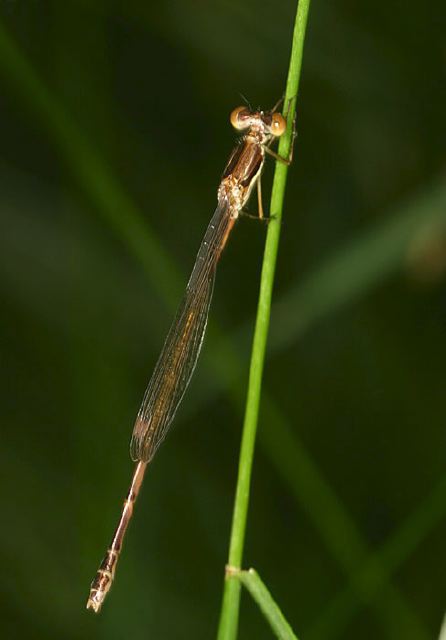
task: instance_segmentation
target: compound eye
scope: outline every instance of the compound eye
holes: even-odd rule
[[[277,137],[281,136],[285,132],[286,128],[286,121],[284,117],[279,113],[273,113],[270,128],[271,134]]]
[[[235,129],[240,130],[247,128],[250,124],[249,120],[250,116],[250,112],[245,106],[241,106],[236,108],[231,112],[230,119],[231,124]]]

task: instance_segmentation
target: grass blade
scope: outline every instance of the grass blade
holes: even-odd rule
[[[291,627],[265,585],[258,574],[253,568],[246,571],[228,571],[228,575],[240,581],[249,592],[254,600],[260,608],[274,633],[279,640],[298,640]]]

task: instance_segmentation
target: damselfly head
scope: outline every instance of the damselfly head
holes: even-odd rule
[[[242,130],[255,127],[261,129],[267,134],[277,137],[281,136],[286,131],[286,119],[278,112],[251,111],[247,106],[239,106],[232,111],[230,117],[230,121],[233,127],[237,130]]]

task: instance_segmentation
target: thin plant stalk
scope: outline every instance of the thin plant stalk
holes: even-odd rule
[[[229,552],[228,566],[235,569],[241,569],[249,499],[250,482],[258,419],[262,379],[270,314],[273,285],[280,234],[283,203],[288,167],[280,163],[276,163],[271,200],[270,212],[273,217],[269,225],[265,248],[255,329],[250,367],[248,388],[240,455]],[[284,104],[288,118],[288,128],[279,145],[279,154],[283,157],[288,157],[293,141],[292,124],[295,112],[297,95],[302,63],[303,48],[310,0],[299,0],[294,27],[291,55]],[[229,572],[226,577],[218,633],[218,640],[234,640],[237,636],[240,595],[240,582],[231,578]]]

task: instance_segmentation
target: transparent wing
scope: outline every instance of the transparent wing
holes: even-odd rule
[[[222,199],[219,203],[205,234],[184,296],[170,329],[146,392],[135,423],[130,447],[132,459],[146,461],[150,460],[165,437],[189,383],[196,365],[203,341],[213,289],[217,263],[235,220],[231,217],[227,199]]]

